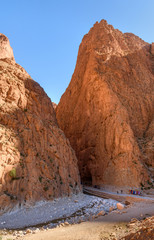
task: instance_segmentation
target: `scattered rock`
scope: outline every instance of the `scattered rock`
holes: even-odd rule
[[[120,203],[117,203],[117,209],[121,210],[124,209],[124,205]]]
[[[64,223],[65,226],[69,226],[69,223],[68,222],[64,222]]]
[[[153,229],[154,223],[154,217],[150,217],[144,220],[140,221],[139,221],[136,219],[132,219],[132,220],[130,223],[133,222],[134,227],[131,229],[129,233],[125,233],[127,234],[123,237],[119,239],[121,240],[131,240],[129,239],[135,240],[139,240],[137,239],[143,240],[141,239],[146,240],[152,240],[154,235],[154,227]]]
[[[126,206],[130,205],[130,202],[126,200],[125,203]]]
[[[60,223],[59,226],[60,227],[64,227],[66,225],[64,223]]]
[[[26,234],[32,233],[32,230],[31,229],[27,229],[26,232]]]
[[[109,212],[111,212],[115,209],[114,208],[112,205],[109,209]]]
[[[96,215],[99,216],[104,216],[105,215],[105,211],[101,210],[103,211],[101,211]]]
[[[134,223],[138,222],[138,219],[134,218],[132,218],[130,222],[130,223]]]
[[[113,232],[109,235],[115,237],[116,237],[116,233]]]

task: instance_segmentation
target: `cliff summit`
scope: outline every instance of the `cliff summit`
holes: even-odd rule
[[[8,58],[12,60],[16,60],[14,59],[13,50],[10,45],[9,40],[5,35],[0,33],[0,59]]]

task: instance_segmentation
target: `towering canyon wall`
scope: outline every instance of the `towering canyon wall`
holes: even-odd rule
[[[145,185],[150,179],[150,171],[154,168],[153,157],[153,132],[154,128],[153,121],[153,112],[154,108],[153,95],[154,86],[153,57],[153,45],[148,44],[138,37],[131,33],[123,33],[109,25],[103,19],[100,23],[96,23],[84,37],[80,46],[75,70],[70,83],[67,89],[61,98],[60,102],[56,110],[56,114],[59,125],[69,139],[72,146],[76,152],[79,162],[79,168],[83,183],[90,182],[94,185],[99,185],[107,189],[117,187],[123,188],[138,187]]]
[[[18,203],[23,204],[27,202],[34,202],[43,199],[47,199],[51,200],[57,197],[79,192],[81,188],[76,156],[70,145],[69,141],[65,136],[62,130],[59,129],[52,104],[49,98],[39,84],[34,81],[22,67],[16,64],[8,46],[8,39],[3,35],[6,45],[6,52],[2,54],[1,49],[4,48],[4,41],[1,48],[1,41],[0,44],[0,159],[0,210],[2,211]]]

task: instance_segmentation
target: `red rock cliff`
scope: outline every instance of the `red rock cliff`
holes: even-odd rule
[[[0,33],[0,59],[7,58],[12,59],[10,60],[14,60],[13,50],[10,45],[9,40],[6,36]]]
[[[54,110],[50,100],[38,83],[31,79],[31,78],[23,68],[17,64],[15,62],[8,54],[3,54],[3,56],[0,60],[0,158],[0,207],[2,211],[6,207],[12,207],[14,204],[35,201],[43,199],[51,199],[65,195],[78,192],[81,189],[76,157],[74,151],[71,147],[69,141],[65,136],[62,130],[60,130],[57,124]]]
[[[62,96],[56,112],[59,125],[69,139],[73,148],[75,149],[79,161],[79,165],[81,176],[83,182],[92,181],[92,184],[100,185],[107,188],[112,187],[138,187],[142,184],[146,183],[150,176],[149,167],[154,167],[153,162],[153,132],[154,127],[153,122],[153,102],[152,93],[154,85],[153,62],[151,46],[133,34],[129,33],[124,34],[110,26],[103,19],[100,23],[96,23],[90,31],[84,37],[80,46],[75,70],[70,83],[66,91]]]

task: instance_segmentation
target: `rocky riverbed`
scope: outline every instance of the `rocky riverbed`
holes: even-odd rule
[[[7,229],[0,230],[0,239],[5,240],[52,240],[50,239],[59,240],[120,240],[129,240],[133,238],[134,240],[138,239],[151,240],[153,235],[154,218],[149,216],[154,216],[154,207],[152,203],[140,203],[131,204],[126,206],[122,210],[118,209],[111,211],[109,208],[109,213],[102,216],[98,214],[93,216],[89,221],[83,222],[79,224],[67,223],[69,222],[59,223],[55,228],[49,229],[49,226],[36,227],[32,227],[26,228],[22,230],[5,230]]]
[[[33,206],[27,206],[17,207],[8,213],[3,214],[0,218],[0,229],[25,229],[30,226],[34,230],[39,227],[50,228],[56,227],[57,225],[62,224],[78,223],[84,221],[86,221],[99,216],[107,214],[113,210],[117,209],[117,201],[110,199],[104,199],[97,197],[84,194],[80,194],[76,195],[72,195],[71,197],[67,197],[56,199],[53,201],[42,201],[37,203]]]

